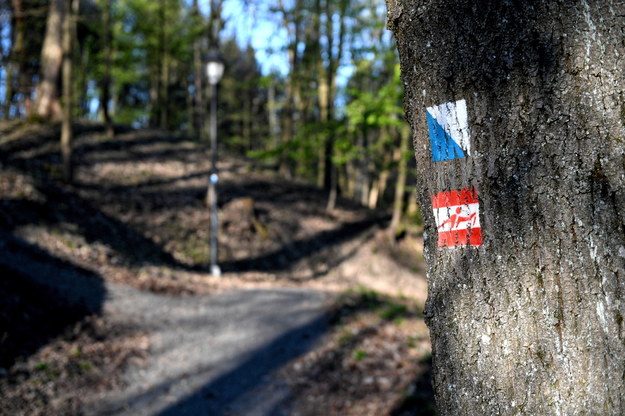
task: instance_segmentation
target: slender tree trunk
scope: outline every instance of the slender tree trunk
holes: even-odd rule
[[[625,128],[624,4],[617,0],[555,0],[547,2],[512,1],[440,0],[424,1],[388,0],[389,24],[397,39],[406,98],[406,114],[413,128],[418,182],[425,223],[425,252],[428,265],[429,293],[425,314],[432,336],[434,385],[440,415],[625,415]]]
[[[27,26],[25,15],[24,5],[22,0],[11,0],[14,16],[14,36],[13,38],[14,42],[11,48],[11,59],[7,68],[7,88],[6,92],[7,100],[7,115],[10,114],[10,109],[13,103],[14,96],[16,92],[21,96],[22,102],[15,102],[15,113],[16,117],[21,117],[28,116],[32,108],[31,100],[32,86],[32,72],[28,69],[29,64],[27,56],[26,45],[26,34]],[[17,88],[15,88],[15,78],[17,74]]]
[[[89,71],[85,70],[88,66],[89,62],[93,60],[92,56],[87,48],[82,48],[78,50],[79,56],[74,58],[75,60],[74,64],[75,68],[76,78],[74,93],[76,102],[76,106],[80,111],[77,113],[80,118],[88,118],[90,111],[89,85],[90,79],[90,75]],[[74,35],[75,42],[78,42],[78,36],[76,32]]]
[[[9,119],[15,93],[14,82],[15,84],[15,75],[18,71],[20,58],[23,52],[24,46],[24,18],[22,0],[12,0],[11,4],[13,16],[12,21],[12,42],[10,46],[10,51],[8,55],[8,61],[5,70],[5,98],[3,111],[5,119]]]
[[[406,209],[406,214],[411,218],[416,217],[420,212],[418,202],[418,195],[417,188],[413,187],[411,190]]]
[[[269,133],[271,140],[271,147],[278,146],[279,142],[280,131],[278,115],[276,99],[276,87],[273,81],[270,81],[270,85],[268,86],[267,111],[268,115]]]
[[[27,117],[31,114],[32,110],[33,74],[27,55],[26,44],[26,32],[28,28],[26,23],[24,5],[22,0],[11,0],[16,14],[15,33],[15,43],[12,48],[16,55],[16,61],[18,72],[18,76],[17,91],[20,95],[22,100],[20,103],[16,103],[16,117],[22,118]]]
[[[106,131],[106,135],[110,140],[114,135],[114,130],[110,112],[111,90],[112,52],[111,17],[112,0],[103,0],[102,9],[103,41],[104,67],[101,83],[101,105]]]
[[[367,206],[371,209],[374,209],[378,207],[379,202],[383,197],[386,190],[390,173],[390,169],[383,169],[378,178],[375,180],[373,185],[369,194],[369,198]]]
[[[167,129],[169,124],[168,117],[168,113],[169,101],[168,97],[169,87],[169,58],[168,47],[167,24],[167,7],[169,4],[169,0],[161,0],[160,5],[160,19],[161,23],[160,32],[160,49],[159,72],[160,78],[159,82],[158,105],[159,109],[158,124],[160,128]]]
[[[150,80],[150,90],[149,88],[150,101],[148,105],[148,113],[150,114],[149,121],[149,125],[152,127],[157,127],[159,124],[159,94],[160,88],[159,84],[160,80],[160,77],[158,73],[158,68],[153,68],[149,76]]]
[[[395,159],[398,163],[398,175],[395,187],[395,193],[394,198],[392,219],[388,229],[390,237],[394,238],[395,235],[401,221],[404,203],[404,198],[408,169],[406,158],[405,156],[409,150],[409,143],[410,131],[408,125],[400,129],[400,147],[396,152]]]
[[[334,13],[330,9],[331,0],[326,0],[326,6],[327,42],[329,46],[327,53],[330,58],[328,64],[328,69],[326,74],[329,91],[328,98],[328,116],[329,120],[334,120],[334,101],[336,97],[336,81],[338,69],[343,55],[344,42],[346,31],[346,26],[345,22],[349,0],[338,0],[338,11],[337,15],[339,23],[336,44],[334,40],[335,27],[334,29]],[[333,210],[336,204],[338,193],[338,170],[333,160],[335,139],[331,133],[326,141],[325,148],[325,174],[326,186],[329,190],[328,202],[326,208],[329,211]]]
[[[194,132],[198,137],[202,137],[203,128],[202,127],[205,113],[204,109],[203,90],[203,69],[201,53],[201,38],[199,38],[194,41],[193,50],[194,85],[193,106],[193,124],[192,124]],[[194,18],[194,24],[200,25],[202,21],[202,17],[199,11],[199,7],[198,0],[193,0],[193,7],[192,11]]]
[[[383,172],[377,179],[373,180],[371,187],[366,204],[367,208],[373,209],[377,206],[378,200],[380,193],[381,180],[381,176],[387,172]]]
[[[209,44],[209,48],[218,49],[220,42],[220,34],[223,27],[222,11],[223,7],[223,0],[210,0],[209,32],[208,34]]]
[[[322,5],[321,0],[315,0],[315,12],[313,18],[312,28],[315,39],[315,48],[316,70],[317,72],[316,77],[318,84],[317,90],[319,110],[319,122],[325,126],[328,121],[329,86],[327,82],[326,71],[324,63],[323,54],[321,30],[321,25]],[[321,188],[325,186],[326,164],[326,148],[325,144],[326,138],[323,137],[318,150],[317,182],[317,186]]]
[[[60,101],[60,94],[59,90],[63,57],[63,30],[64,8],[64,0],[51,0],[46,29],[46,33],[42,49],[40,81],[37,90],[35,108],[35,113],[47,120],[60,120],[62,116]]]
[[[72,143],[73,137],[73,116],[72,112],[73,108],[73,65],[72,58],[75,15],[79,0],[64,0],[65,5],[63,24],[63,63],[62,67],[63,85],[63,104],[61,134],[61,143],[62,169],[64,180],[70,184],[73,180]]]
[[[13,45],[13,50],[10,54],[9,62],[6,66],[5,73],[5,98],[3,111],[3,115],[4,119],[9,119],[10,117],[11,110],[13,99],[15,93],[14,86],[14,74],[16,66],[14,62],[14,58],[15,54]]]
[[[345,165],[345,183],[343,187],[345,192],[345,196],[354,200],[355,196],[357,179],[358,173],[357,169],[351,161]]]
[[[283,16],[283,22],[288,31],[289,44],[287,50],[289,66],[289,73],[285,90],[285,101],[282,118],[281,141],[282,145],[285,149],[293,138],[296,122],[298,95],[297,79],[299,67],[298,63],[299,61],[297,49],[300,37],[300,22],[301,18],[299,14],[301,4],[301,0],[297,0],[294,8],[295,18],[291,22],[289,14],[282,0],[278,0],[278,7]],[[287,151],[289,150],[283,150],[279,157],[279,170],[280,174],[286,177],[291,177],[291,171]]]
[[[169,89],[170,67],[170,62],[169,57],[167,52],[162,56],[161,67],[161,76],[162,76],[160,84],[161,88],[161,92],[159,95],[161,99],[160,108],[161,106],[160,123],[160,127],[163,129],[169,129]]]
[[[330,130],[326,128],[329,118],[329,88],[322,62],[319,71],[319,85],[318,89],[319,109],[320,116],[319,121],[324,127],[325,133]],[[325,135],[319,147],[317,186],[329,189],[329,173],[327,168],[327,154],[329,138]]]
[[[243,104],[242,125],[242,137],[246,147],[246,151],[251,150],[252,146],[252,130],[251,128],[253,115],[252,113],[253,97],[249,93],[247,99],[245,99]]]
[[[387,187],[390,174],[390,168],[393,157],[398,157],[390,152],[383,152],[383,166],[380,173],[378,177],[374,182],[374,184],[369,195],[368,207],[371,209],[377,208],[379,200],[383,198]],[[375,166],[373,166],[373,170],[376,171]],[[388,130],[386,127],[381,130]],[[381,134],[387,134],[386,132]]]

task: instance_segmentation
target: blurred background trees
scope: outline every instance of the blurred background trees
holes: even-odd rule
[[[339,194],[372,208],[394,206],[397,217],[403,212],[412,169],[407,170],[409,132],[402,115],[402,87],[399,78],[395,48],[389,32],[384,29],[386,11],[383,0],[281,0],[262,6],[243,0],[83,0],[76,2],[75,12],[67,13],[69,0],[1,0],[0,7],[1,22],[0,115],[5,119],[58,121],[62,119],[61,103],[70,103],[72,119],[104,122],[111,137],[113,123],[136,127],[153,127],[179,131],[203,139],[206,135],[205,115],[208,92],[201,58],[210,49],[218,48],[226,62],[226,74],[220,86],[219,143],[230,152],[252,157],[286,177],[309,181],[328,191],[328,208],[332,208]],[[76,14],[71,30],[73,49],[66,57],[73,63],[71,100],[62,97],[62,55],[63,21]],[[268,36],[265,51],[254,50],[253,36]],[[241,34],[235,20],[245,15],[250,23],[247,34]],[[280,63],[268,68],[262,61],[273,55]],[[263,21],[264,32],[254,30]]]

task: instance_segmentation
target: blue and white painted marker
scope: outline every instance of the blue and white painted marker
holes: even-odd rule
[[[464,99],[455,102],[445,103],[437,106],[427,107],[426,111],[432,154],[432,161],[436,162],[453,159],[464,158],[470,155],[470,135],[468,121],[466,101]]]

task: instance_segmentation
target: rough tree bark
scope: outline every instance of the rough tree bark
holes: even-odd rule
[[[618,0],[497,1],[493,0],[388,0],[388,26],[396,35],[406,93],[405,110],[413,130],[421,208],[425,219],[429,296],[425,312],[433,343],[434,388],[441,415],[625,415],[625,301],[625,40],[625,4]],[[481,230],[481,246],[438,247],[441,236],[451,235],[450,245],[468,243],[461,231],[443,233],[454,225],[441,224],[440,218],[452,213],[431,209],[433,201],[474,213],[476,192],[480,216],[462,220],[473,244],[479,244],[477,230]],[[470,150],[461,142],[465,157],[432,162],[431,129],[437,144],[458,136],[451,126],[468,132]],[[441,192],[469,188],[455,204],[452,198],[432,198]],[[463,126],[460,99],[466,102],[468,129]],[[456,111],[434,107],[454,102]]]

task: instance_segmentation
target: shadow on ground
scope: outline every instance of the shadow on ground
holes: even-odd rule
[[[332,230],[320,232],[310,238],[294,241],[285,245],[281,248],[272,252],[253,258],[225,262],[222,267],[225,272],[262,271],[271,272],[277,272],[286,270],[291,265],[306,257],[318,252],[323,249],[331,248],[356,237],[362,233],[376,226],[382,226],[390,220],[390,217],[380,217],[342,224],[339,228]],[[339,259],[339,263],[347,259],[343,257]],[[319,276],[313,274],[313,278]]]
[[[0,229],[0,300],[0,368],[10,368],[18,358],[25,359],[51,340],[60,335],[87,316],[100,313],[106,294],[106,290],[101,279],[93,273],[54,256]]]
[[[194,394],[182,400],[159,414],[164,416],[209,414],[216,416],[224,416],[230,413],[230,409],[241,405],[254,414],[262,414],[263,409],[288,395],[288,387],[273,384],[270,391],[260,397],[254,397],[255,390],[264,388],[266,383],[272,382],[268,378],[272,373],[285,365],[293,359],[311,350],[323,334],[327,324],[326,317],[322,316],[303,326],[295,329],[281,336],[270,343],[250,354],[250,357],[234,369],[207,384]],[[268,415],[277,415],[281,413],[273,412],[264,413]]]

